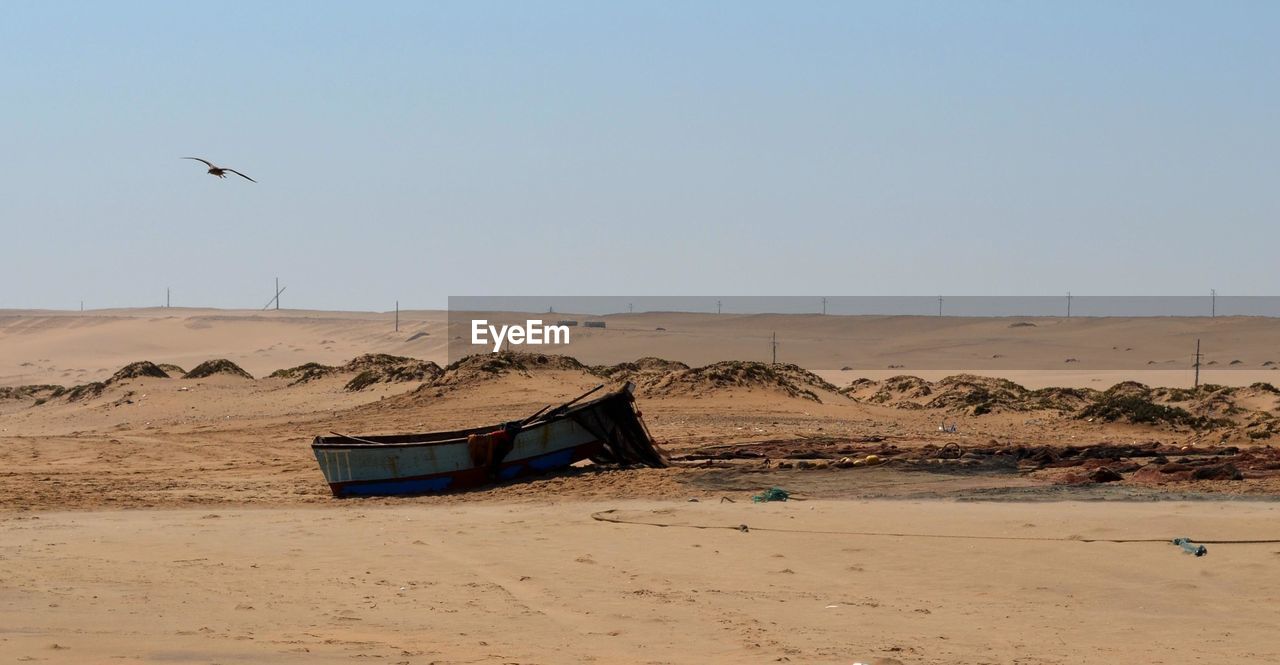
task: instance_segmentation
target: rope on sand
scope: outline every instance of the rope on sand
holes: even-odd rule
[[[769,532],[820,535],[831,535],[974,540],[1106,543],[1170,543],[1174,541],[1167,538],[1129,538],[1125,539],[1111,538],[1059,537],[1013,536],[958,534],[939,534],[900,532],[815,530],[769,527],[751,527],[748,531],[744,526],[666,523],[626,519],[616,515],[617,508],[592,513],[591,518],[596,521],[625,525],[638,525],[665,528],[687,528],[705,530],[723,529],[744,532]],[[1271,544],[1280,543],[1280,539],[1226,540],[1179,539],[1198,544]]]

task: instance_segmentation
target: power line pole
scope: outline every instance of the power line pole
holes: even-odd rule
[[[776,339],[776,331],[772,333],[771,343],[772,353],[772,364],[775,365],[777,364],[777,349],[779,344]]]
[[[169,303],[171,302],[170,297],[170,288],[166,287],[166,308],[170,308],[171,304]]]
[[[1071,318],[1071,311],[1072,295],[1069,290],[1066,297],[1067,307],[1067,315],[1066,313],[1067,318]]]
[[[276,293],[275,300],[275,308],[277,312],[280,308],[280,304],[279,299],[280,292],[278,276],[275,279],[275,289]]]
[[[1199,377],[1202,355],[1200,349],[1201,348],[1200,343],[1201,341],[1198,337],[1197,341],[1194,366],[1195,371],[1194,388],[1198,390],[1199,382]]]
[[[398,299],[395,303],[395,332],[399,332],[399,310]]]
[[[825,296],[821,299],[822,305],[822,314],[825,316],[827,312],[827,306],[828,300]]]
[[[628,303],[628,310],[629,314],[634,312],[634,308],[633,303]]]
[[[716,303],[717,310],[717,314],[721,314],[722,302],[719,300],[717,300]]]
[[[1211,318],[1216,318],[1216,289],[1211,289]]]
[[[943,314],[943,298],[940,294],[937,299],[938,303],[938,315],[940,318]]]

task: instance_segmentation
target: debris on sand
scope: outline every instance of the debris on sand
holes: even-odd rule
[[[253,376],[228,359],[215,359],[202,362],[184,375],[184,379],[200,379],[222,374],[235,376],[252,380]]]
[[[170,378],[170,375],[157,365],[149,361],[139,361],[128,364],[114,373],[108,382],[117,382],[130,379],[139,378]]]

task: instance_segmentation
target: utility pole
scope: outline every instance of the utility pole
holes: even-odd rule
[[[778,343],[776,339],[776,331],[772,333],[771,343],[772,353],[772,364],[775,365],[777,364],[777,353]]]
[[[633,303],[628,303],[628,310],[629,314],[634,312],[634,308]]]
[[[395,332],[399,332],[399,310],[398,299],[395,303]]]
[[[943,314],[943,298],[940,294],[937,299],[938,305],[938,315],[940,318]]]
[[[1211,289],[1211,318],[1216,318],[1216,289]]]
[[[1199,377],[1202,355],[1200,349],[1200,340],[1198,337],[1197,341],[1194,366],[1195,371],[1194,388],[1198,390],[1199,382]]]
[[[263,308],[264,311],[270,309],[274,302],[276,311],[280,309],[279,302],[279,295],[285,290],[279,287],[278,276],[275,281],[276,285],[276,289],[274,297],[266,303]]]
[[[1071,307],[1072,295],[1069,290],[1066,297],[1067,309],[1066,317],[1069,318],[1071,317]]]
[[[717,314],[721,314],[722,302],[719,300],[717,300],[716,303],[717,310]]]
[[[166,287],[166,308],[170,308],[171,304],[169,303],[171,302],[170,297],[170,288]]]
[[[821,299],[822,305],[822,314],[825,316],[827,312],[827,306],[828,300],[825,296]]]

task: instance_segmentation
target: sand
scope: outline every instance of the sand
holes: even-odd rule
[[[1092,421],[1065,412],[902,408],[853,400],[813,383],[812,396],[763,385],[718,385],[707,377],[638,397],[648,427],[678,462],[670,469],[618,470],[591,466],[464,494],[337,501],[330,496],[307,445],[316,434],[420,431],[501,422],[579,394],[602,379],[567,364],[451,379],[450,384],[378,383],[358,392],[344,389],[354,375],[340,372],[300,384],[266,374],[310,361],[337,366],[370,351],[446,362],[442,314],[404,311],[399,334],[387,314],[174,310],[87,313],[11,312],[0,314],[0,386],[104,380],[134,360],[191,366],[226,357],[258,377],[132,378],[113,381],[89,398],[0,399],[0,660],[54,662],[218,662],[559,663],[970,663],[1265,662],[1279,660],[1276,565],[1280,544],[1210,545],[1209,557],[1192,558],[1168,543],[1081,543],[1082,538],[1274,539],[1280,471],[1247,467],[1244,481],[1062,482],[1074,469],[986,463],[996,458],[933,460],[931,451],[952,443],[966,451],[1084,445],[1153,446],[1208,463],[1232,446],[1257,454],[1274,441],[1252,436],[1275,419],[1276,394],[1251,388],[1230,399],[1257,423],[1220,429]],[[609,323],[618,354],[721,359],[753,344],[758,326],[718,346],[719,321],[681,315],[632,315]],[[896,331],[915,351],[869,346],[923,365],[943,363],[955,352],[954,337],[915,319]],[[1237,344],[1231,353],[1258,365],[1269,351],[1268,321],[1210,321]],[[882,450],[893,463],[865,468],[797,468],[809,454]],[[1096,388],[1154,371],[1116,365],[1072,368],[1073,384]],[[1137,339],[1170,339],[1203,322],[1149,320],[1125,324]],[[828,349],[843,349],[873,321],[823,321]],[[613,509],[627,519],[750,529],[660,528],[593,522],[592,513]],[[687,327],[679,343],[653,345],[641,328],[658,322]],[[804,501],[757,506],[750,496],[772,486],[786,487]],[[986,373],[1016,374],[1035,389],[1058,370],[987,368]],[[1003,540],[857,535],[852,531],[1043,538]],[[1071,322],[1093,347],[1105,345],[1109,323]],[[764,320],[798,339],[811,329],[801,316]],[[821,371],[837,388],[881,370]],[[1063,349],[1049,336],[1020,351],[1054,359]],[[997,342],[1008,322],[971,323]],[[1239,386],[1267,369],[1222,371]],[[599,362],[607,345],[587,339],[585,361]],[[805,367],[821,370],[830,358],[800,353]],[[1185,370],[1163,370],[1170,386],[1185,383]],[[1166,353],[1154,340],[1147,355]]]
[[[61,511],[0,521],[5,564],[0,654],[46,662],[346,662],[365,657],[391,663],[774,663],[955,663],[1273,662],[1280,657],[1279,582],[1273,572],[1279,545],[1210,545],[1210,556],[1196,559],[1165,543],[1086,543],[1071,538],[1164,538],[1182,533],[1213,540],[1276,536],[1277,507],[1270,504],[963,504],[936,502],[794,502],[770,505],[650,502],[523,505],[366,507],[350,502],[322,509],[289,509],[86,513]],[[748,532],[620,525],[591,521],[591,513],[610,509],[619,517],[665,523],[756,527]],[[1051,540],[980,540],[827,534],[815,531],[879,532],[1008,537]]]

